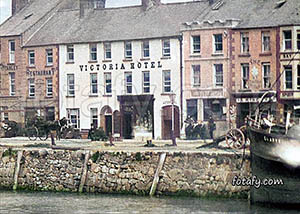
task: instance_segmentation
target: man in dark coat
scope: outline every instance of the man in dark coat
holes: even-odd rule
[[[210,137],[212,140],[213,138],[213,131],[215,130],[216,126],[216,125],[211,115],[208,122],[208,126]]]

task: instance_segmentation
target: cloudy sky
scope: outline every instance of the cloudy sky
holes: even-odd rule
[[[0,0],[0,23],[10,16],[11,12],[11,6],[10,8],[11,2],[11,0]]]

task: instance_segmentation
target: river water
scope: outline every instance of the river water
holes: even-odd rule
[[[17,214],[26,213],[35,214],[98,214],[96,213],[105,214],[177,214],[239,214],[254,214],[258,213],[267,214],[283,214],[300,213],[296,210],[285,210],[278,208],[268,208],[260,206],[249,206],[247,200],[217,199],[207,199],[179,197],[148,197],[121,195],[91,194],[56,193],[50,192],[22,192],[0,191],[0,213]]]

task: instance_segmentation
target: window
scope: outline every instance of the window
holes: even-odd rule
[[[10,87],[10,96],[15,96],[16,89],[15,88],[15,73],[9,73],[9,77]]]
[[[46,79],[46,96],[48,97],[52,97],[53,95],[53,82],[52,78],[48,78],[50,79]]]
[[[270,64],[268,63],[263,63],[262,65],[263,81],[263,88],[266,89],[270,88],[271,87],[271,83],[270,68]]]
[[[67,74],[67,96],[75,96],[75,83],[74,74]]]
[[[193,87],[200,87],[201,83],[201,78],[200,65],[192,65],[193,75],[193,82],[192,80],[193,84]]]
[[[214,65],[215,79],[215,86],[218,87],[222,87],[223,85],[223,64],[216,64]]]
[[[300,64],[298,64],[297,67],[297,90],[299,90],[300,88]]]
[[[130,42],[125,42],[125,58],[132,58],[132,43]]]
[[[198,106],[197,99],[190,99],[192,100],[187,100],[187,117],[191,117],[194,121],[198,121]]]
[[[74,62],[74,46],[72,45],[67,45],[67,62]]]
[[[111,43],[107,43],[109,42],[105,43],[104,44],[104,58],[107,59],[111,59],[112,58],[111,51]]]
[[[162,53],[163,57],[170,57],[170,40],[163,40],[162,43]]]
[[[29,97],[34,97],[35,95],[35,83],[34,79],[30,79],[28,80],[29,86]]]
[[[9,63],[15,63],[15,42],[14,40],[10,40],[9,43]]]
[[[143,71],[143,93],[149,93],[150,91],[150,73],[149,71],[145,71],[144,73]]]
[[[249,34],[247,33],[241,33],[241,53],[249,53]]]
[[[8,112],[4,112],[3,117],[4,120],[7,121],[9,120],[9,116]]]
[[[297,49],[300,50],[300,32],[297,32]]]
[[[292,66],[286,66],[284,67],[285,73],[285,89],[291,89],[293,88],[293,84],[292,71]]]
[[[271,51],[270,42],[270,33],[268,32],[262,32],[262,52],[269,52]]]
[[[204,109],[203,111],[204,115],[203,114],[205,122],[206,121],[208,121],[210,117],[213,117],[215,121],[216,120],[226,120],[226,113],[224,110],[226,107],[226,100],[224,99],[203,99],[203,103]]]
[[[196,35],[198,36],[192,36],[192,53],[200,53],[200,35]]]
[[[150,52],[149,41],[143,41],[142,44],[142,58],[146,58],[150,57]]]
[[[94,95],[97,94],[98,94],[98,86],[97,75],[96,73],[92,73],[91,75],[90,73],[90,94]]]
[[[111,73],[104,73],[104,77],[105,93],[107,94],[111,94],[112,92],[112,82]]]
[[[125,90],[126,94],[131,94],[132,92],[132,73],[130,72],[126,72],[125,75]]]
[[[286,30],[288,31],[283,31],[284,42],[283,46],[284,44],[284,50],[291,50],[292,48],[292,31],[290,30]]]
[[[75,128],[80,128],[80,120],[79,109],[67,109],[67,117],[70,122],[72,127]]]
[[[90,44],[90,48],[89,46],[90,50],[90,61],[97,61],[97,44]]]
[[[45,109],[46,115],[46,120],[49,121],[54,121],[55,119],[55,108],[53,107],[48,107]]]
[[[241,64],[242,76],[242,89],[248,89],[249,87],[248,83],[249,79],[249,64]]]
[[[96,128],[98,127],[98,109],[96,108],[90,108],[91,119],[91,123],[95,129]]]
[[[171,72],[169,71],[163,71],[163,92],[168,93],[166,92],[171,92]]]
[[[47,49],[46,52],[46,64],[49,65],[53,65],[53,50],[51,49]]]
[[[33,51],[28,51],[28,54],[29,66],[34,66],[35,64],[35,52]]]
[[[222,53],[223,51],[223,47],[222,34],[218,34],[214,35],[214,52],[217,53]]]

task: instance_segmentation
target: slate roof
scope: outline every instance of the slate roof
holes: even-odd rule
[[[35,24],[43,17],[49,12],[57,6],[61,1],[62,0],[33,0],[28,4],[21,10],[15,15],[11,17],[3,23],[0,26],[0,36],[12,36],[19,35],[23,33]]]
[[[300,0],[286,0],[286,3],[281,6],[280,8],[276,8],[277,2],[280,2],[282,0],[223,0],[223,5],[217,10],[210,10],[210,12],[204,15],[200,14],[194,21],[200,21],[207,20],[212,21],[230,19],[240,19],[241,21],[239,25],[235,28],[248,28],[267,27],[282,26],[287,25],[300,24]]]
[[[195,19],[201,13],[205,11],[209,6],[207,1],[196,2],[169,4],[163,4],[158,6],[154,6],[146,11],[140,6],[117,8],[111,8],[95,10],[85,10],[85,14],[83,18],[79,18],[79,10],[61,10],[38,32],[34,36],[31,40],[27,42],[26,46],[34,46],[52,44],[81,43],[88,42],[111,41],[131,40],[149,38],[158,38],[176,36],[180,35],[180,29],[181,23],[187,21]]]

